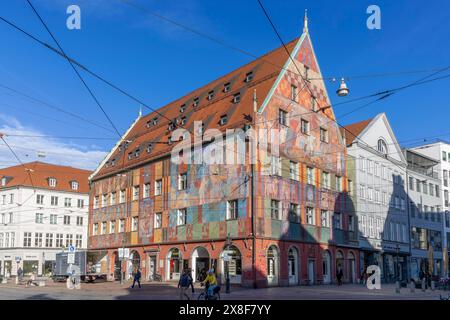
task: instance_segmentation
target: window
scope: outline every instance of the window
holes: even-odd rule
[[[386,142],[382,139],[379,139],[377,145],[377,150],[381,153],[385,155],[387,155],[388,151]]]
[[[329,211],[325,210],[321,210],[321,226],[329,228],[330,226],[330,216]]]
[[[238,200],[229,200],[231,201],[227,201],[227,210],[226,219],[229,220],[237,219],[238,217]]]
[[[85,208],[84,207],[84,200],[82,199],[78,199],[77,202],[77,207],[81,209]]]
[[[349,218],[348,222],[349,220],[349,231],[354,232],[355,230],[355,217],[353,215],[349,215],[348,218]]]
[[[54,178],[49,178],[49,186],[52,187],[56,187],[56,179]]]
[[[220,117],[219,124],[221,125],[225,125],[227,123],[228,119],[227,115],[223,115]]]
[[[421,185],[420,180],[416,179],[416,190],[417,192],[421,192]]]
[[[331,186],[330,173],[323,171],[321,176],[321,180],[322,188],[329,189],[331,189]]]
[[[439,185],[435,185],[435,194],[438,199],[440,196],[440,192]]]
[[[162,194],[162,180],[156,180],[155,183],[155,196],[158,196]]]
[[[359,160],[359,167],[361,171],[366,171],[366,161],[364,157],[360,157]]]
[[[79,226],[83,226],[83,217],[78,216],[76,219],[76,225]]]
[[[71,198],[65,198],[64,202],[64,206],[67,207],[71,207]]]
[[[245,82],[249,82],[253,80],[253,72],[250,72],[246,74],[246,77]]]
[[[447,155],[446,151],[442,151],[442,159],[443,161],[447,161]]]
[[[135,150],[134,156],[137,158],[140,156],[140,149],[139,148]]]
[[[38,232],[39,233],[35,233],[35,237],[34,246],[37,247],[42,247],[43,244],[42,239],[42,233]]]
[[[272,199],[271,202],[271,218],[277,220],[281,220],[281,205],[280,201]]]
[[[287,112],[285,110],[281,109],[279,109],[279,123],[284,126],[287,126]]]
[[[300,207],[298,204],[294,203],[290,203],[289,208],[289,221],[295,223],[299,223],[301,222],[300,213]]]
[[[132,222],[131,231],[137,231],[138,229],[138,217],[136,216],[134,217],[132,217]]]
[[[57,215],[55,214],[50,214],[50,224],[56,225],[57,223]]]
[[[150,143],[147,147],[146,150],[147,153],[151,153],[153,148],[153,144]]]
[[[428,187],[426,181],[422,181],[423,191],[424,194],[428,194]]]
[[[72,180],[71,185],[72,190],[78,190],[79,185],[77,181],[73,181]]]
[[[214,97],[214,90],[213,90],[209,92],[207,98],[208,100],[212,100]]]
[[[121,189],[119,195],[120,199],[120,203],[124,203],[125,202],[125,198],[126,192],[125,194],[125,189],[122,190]]]
[[[447,170],[443,170],[443,178],[444,186],[447,187],[448,187],[448,172]]]
[[[99,206],[99,196],[95,196],[94,201],[94,208],[98,208]]]
[[[133,189],[133,200],[138,200],[139,198],[139,193],[140,187],[138,186],[134,186]]]
[[[369,201],[373,201],[373,189],[369,187],[367,189],[367,198]]]
[[[31,239],[32,235],[31,232],[24,232],[24,239],[23,246],[26,247],[31,247]]]
[[[35,223],[37,223],[42,224],[43,222],[43,214],[41,213],[36,213],[35,218]]]
[[[110,203],[111,205],[115,205],[116,203],[116,192],[114,191],[115,192],[111,192],[110,197]]]
[[[53,247],[53,234],[51,233],[46,233],[45,246],[45,247],[49,248]]]
[[[73,235],[71,234],[67,234],[66,237],[66,241],[65,246],[68,247],[72,245],[73,243]]]
[[[349,180],[347,181],[348,185],[348,193],[349,195],[353,195],[354,191],[353,181],[351,180]]]
[[[310,207],[306,207],[306,223],[310,225],[314,225],[315,223],[315,221],[314,208]]]
[[[231,89],[231,84],[232,83],[228,82],[224,84],[224,87],[223,92],[225,93],[230,91]]]
[[[70,216],[66,215],[65,214],[63,222],[65,226],[66,225],[70,225]]]
[[[101,227],[100,234],[102,235],[106,234],[107,228],[107,222],[105,221],[101,223]]]
[[[320,128],[320,141],[323,142],[328,143],[329,141],[328,132],[329,131],[323,128]]]
[[[429,184],[429,188],[428,188],[430,196],[434,196],[434,185],[430,183]]]
[[[298,93],[297,92],[298,88],[294,85],[291,85],[291,100],[295,102],[297,102],[297,97]]]
[[[373,174],[373,161],[368,159],[367,160],[367,171],[369,174]]]
[[[44,195],[38,194],[36,197],[36,203],[39,204],[43,205],[44,203]]]
[[[338,192],[342,192],[342,177],[338,176],[335,177],[336,187],[336,191]]]
[[[187,209],[185,208],[181,209],[178,209],[177,212],[177,226],[184,225],[186,225]]]
[[[110,220],[109,228],[110,226],[109,231],[109,233],[112,234],[116,233],[115,232],[116,222],[117,221],[113,220],[111,222]]]
[[[186,190],[187,188],[187,173],[182,173],[178,175],[178,190]]]
[[[63,245],[63,234],[56,234],[56,243],[55,243],[57,248],[61,248]]]
[[[151,184],[147,183],[145,184],[144,185],[144,198],[148,198],[150,195],[150,185]]]
[[[290,179],[295,180],[299,180],[299,164],[297,162],[291,161],[290,162]]]
[[[359,197],[362,199],[366,198],[365,197],[365,186],[363,185],[359,185]]]
[[[82,236],[81,234],[77,234],[76,237],[75,247],[77,248],[81,248],[82,246]]]
[[[14,202],[14,194],[10,194],[10,199],[9,204],[13,204]]]
[[[197,96],[195,99],[194,97],[193,106],[193,107],[197,107],[199,104],[199,99]]]
[[[447,208],[449,205],[449,197],[448,190],[444,190],[444,203]]]
[[[338,212],[335,212],[333,216],[334,218],[334,228],[337,229],[342,229],[342,214]]]
[[[301,132],[304,134],[309,134],[310,130],[309,123],[307,120],[303,119],[301,119]]]
[[[313,111],[317,111],[317,104],[316,97],[312,95],[311,96],[311,107]]]
[[[119,222],[119,232],[125,232],[125,219],[120,219]]]
[[[306,168],[307,180],[307,184],[314,185],[315,183],[315,175],[314,168],[310,167],[308,167]]]
[[[409,177],[409,189],[413,191],[414,191],[414,179],[413,177]]]
[[[280,176],[282,175],[282,167],[281,158],[272,155],[271,158],[271,175],[275,175]]]
[[[155,213],[155,215],[154,228],[158,229],[161,228],[162,224],[162,213]]]
[[[239,103],[241,99],[240,93],[239,92],[233,95],[233,103]]]

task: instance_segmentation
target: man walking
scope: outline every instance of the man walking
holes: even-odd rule
[[[194,289],[193,290],[192,278],[189,273],[189,269],[184,269],[182,274],[179,280],[178,285],[177,287],[180,288],[180,300],[184,300],[185,296],[189,301],[189,297],[186,292],[187,292],[190,286],[192,286],[192,293]]]
[[[131,288],[134,288],[136,281],[138,284],[139,288],[141,288],[140,280],[141,278],[141,273],[139,268],[137,268],[137,270],[134,276],[133,284],[132,284]]]

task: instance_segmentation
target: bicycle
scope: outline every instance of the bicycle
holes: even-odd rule
[[[217,285],[213,290],[213,291],[212,295],[209,295],[208,292],[208,287],[210,286],[206,286],[202,283],[201,284],[202,287],[205,286],[205,289],[200,293],[197,299],[198,300],[219,300],[221,299],[220,294],[219,292],[221,288]]]
[[[158,282],[162,282],[162,276],[159,274],[154,273],[153,275],[149,277],[150,279],[148,280]]]

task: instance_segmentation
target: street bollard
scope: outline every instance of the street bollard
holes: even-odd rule
[[[19,283],[19,278],[17,275],[15,278],[15,284],[18,285]]]
[[[410,283],[410,292],[413,293],[415,292],[415,283],[416,282],[412,281]]]
[[[435,283],[432,279],[431,284],[431,290],[434,291],[435,289]]]
[[[425,279],[422,279],[422,284],[421,282],[422,290],[423,291],[425,292]]]
[[[398,293],[399,295],[400,291],[400,281],[396,281],[396,290],[395,288],[396,293]]]

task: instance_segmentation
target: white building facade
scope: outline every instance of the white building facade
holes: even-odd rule
[[[355,208],[358,220],[360,251],[360,261],[361,273],[370,265],[379,265],[383,282],[393,282],[399,279],[404,281],[408,280],[409,266],[409,222],[406,202],[407,198],[405,187],[406,177],[406,161],[385,114],[381,113],[372,119],[349,125],[345,127],[345,135],[349,154],[356,160],[355,172],[355,186],[357,193]]]
[[[0,275],[8,277],[17,275],[17,271],[20,267],[24,274],[50,275],[52,271],[56,253],[60,252],[71,245],[79,249],[87,249],[88,205],[89,201],[88,190],[88,177],[90,171],[36,162],[8,168],[0,169]]]
[[[449,256],[450,238],[450,205],[449,201],[450,183],[450,143],[442,141],[437,141],[439,142],[424,145],[412,149],[419,153],[438,160],[439,162],[436,167],[439,174],[441,195],[441,204],[443,212],[443,233],[442,237],[443,243],[443,273],[450,277],[450,268],[448,256]]]

